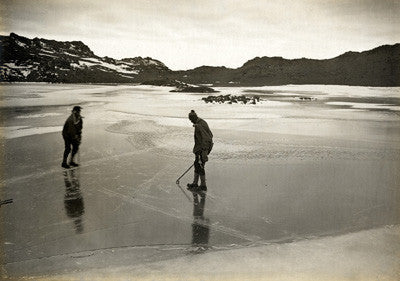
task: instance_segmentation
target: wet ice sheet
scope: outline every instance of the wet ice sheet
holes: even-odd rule
[[[58,116],[62,114],[59,113],[45,113],[41,114],[31,114],[18,116],[15,118],[22,118],[20,119],[29,118],[42,118],[50,116]]]
[[[395,113],[370,110],[358,111],[342,109],[338,111],[319,102],[306,103],[293,101],[278,107],[267,102],[256,106],[205,104],[199,95],[169,93],[167,88],[140,86],[85,86],[69,85],[51,86],[47,93],[46,86],[35,85],[35,93],[43,97],[32,107],[27,103],[22,107],[17,103],[1,110],[7,117],[3,127],[16,131],[33,128],[27,135],[5,140],[4,196],[15,199],[13,204],[2,207],[4,218],[6,267],[14,274],[47,273],[81,268],[74,260],[87,256],[94,256],[101,252],[135,250],[135,264],[185,255],[273,243],[289,242],[327,235],[335,235],[398,223],[398,200],[399,126],[398,117]],[[192,171],[181,179],[183,191],[174,183],[192,162],[193,129],[186,116],[190,109],[194,109],[211,125],[215,138],[215,147],[206,166],[209,190],[203,206],[199,197],[196,205],[192,194],[184,190],[184,184],[192,180]],[[63,146],[60,127],[71,112],[71,101],[83,104],[84,132],[81,150],[82,168],[66,175],[59,169]],[[304,91],[322,91],[325,96],[334,95],[336,90],[351,93],[352,87],[314,88],[286,86],[279,88],[286,94],[290,90],[297,94],[310,95]],[[44,266],[34,269],[28,266],[31,262],[66,257],[65,267]],[[72,95],[54,104],[49,94],[56,95]],[[376,90],[356,88],[354,96],[364,91],[369,95]],[[231,88],[222,93],[240,93],[247,89]],[[391,96],[394,89],[382,89],[383,95]],[[58,128],[57,132],[43,132],[49,127]],[[23,84],[19,94],[30,92]],[[29,115],[44,116],[39,118],[18,118]],[[96,263],[84,265],[96,268]],[[116,266],[124,258],[117,258]]]
[[[386,105],[388,104],[371,104],[361,103],[341,102],[327,102],[327,104],[333,105],[344,106],[348,106],[352,108],[363,109],[386,109],[398,111],[400,110],[400,106],[396,106],[392,104]]]
[[[62,126],[42,127],[37,127],[17,126],[13,126],[11,127],[6,127],[0,128],[1,132],[5,133],[3,134],[4,138],[9,139],[17,138],[22,137],[33,135],[50,133],[55,132],[59,132],[62,130]]]
[[[100,277],[110,279],[128,279],[132,276],[139,280],[158,279],[185,279],[204,280],[216,278],[234,280],[260,280],[268,276],[268,280],[330,280],[334,278],[341,280],[373,280],[377,278],[387,280],[396,280],[398,274],[397,269],[399,265],[396,253],[399,249],[397,235],[399,227],[387,227],[339,236],[319,239],[298,241],[290,244],[271,244],[266,246],[209,253],[202,255],[188,256],[145,264],[136,266],[128,264],[115,267],[109,266],[105,260],[111,262],[122,255],[126,260],[133,259],[138,254],[134,251],[127,251],[116,253],[107,252],[81,259],[82,267],[95,261],[104,264],[103,268],[95,270],[85,270],[80,272],[57,275],[57,278],[68,279],[96,279]]]
[[[309,93],[319,95],[336,96],[359,97],[398,97],[400,91],[399,87],[371,87],[355,86],[333,85],[287,85],[285,86],[270,86],[256,87],[246,88],[247,92],[252,92],[252,91],[260,93],[266,92],[267,93],[273,93],[275,92],[279,94],[291,93],[293,94],[304,93],[302,94]],[[234,90],[236,88],[230,88]]]

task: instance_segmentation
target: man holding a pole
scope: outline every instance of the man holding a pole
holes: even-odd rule
[[[195,155],[194,167],[195,167],[193,183],[187,184],[188,189],[191,190],[198,188],[202,191],[207,191],[205,172],[205,164],[208,160],[208,155],[211,151],[213,146],[213,140],[212,142],[213,135],[206,122],[202,119],[198,117],[194,110],[191,110],[188,116],[190,121],[193,123],[194,131],[194,145],[193,152]],[[200,186],[197,185],[200,177]]]

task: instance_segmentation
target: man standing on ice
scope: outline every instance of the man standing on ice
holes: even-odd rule
[[[193,183],[187,185],[188,189],[193,189],[200,188],[200,190],[205,191],[207,190],[205,172],[205,164],[208,160],[208,155],[211,151],[213,146],[213,140],[212,142],[213,135],[206,122],[202,119],[198,117],[194,110],[191,111],[188,116],[190,121],[193,123],[194,131],[194,139],[195,143],[194,145],[193,152],[195,155],[194,168],[195,166],[194,174],[194,178]],[[198,184],[199,177],[201,181],[200,186],[199,188]]]
[[[81,137],[83,125],[82,118],[80,114],[81,110],[81,106],[74,106],[72,112],[72,113],[66,121],[63,128],[62,134],[65,144],[65,148],[63,156],[63,161],[61,166],[64,168],[70,168],[70,166],[75,167],[80,166],[74,162],[74,157],[78,151],[81,141]],[[69,164],[67,164],[68,155],[71,151],[71,155]],[[72,148],[72,153],[71,150],[71,146]]]

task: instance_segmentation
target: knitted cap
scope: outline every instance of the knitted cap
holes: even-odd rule
[[[189,119],[196,119],[197,117],[197,115],[194,110],[190,110],[192,111],[188,114]]]
[[[74,111],[80,112],[82,108],[81,106],[74,106],[73,108],[73,112]]]

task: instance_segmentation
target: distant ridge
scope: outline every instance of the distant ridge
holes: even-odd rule
[[[152,81],[158,86],[163,81],[172,81],[176,80],[191,84],[210,84],[216,86],[252,86],[298,84],[326,84],[368,86],[400,86],[400,44],[384,45],[364,52],[347,52],[334,58],[320,60],[303,58],[299,59],[285,59],[281,57],[256,57],[246,62],[240,67],[235,69],[222,67],[203,66],[183,71],[173,71],[158,60],[150,58],[135,57],[118,60],[112,58],[96,56],[87,45],[79,41],[63,42],[38,38],[31,39],[12,33],[8,36],[0,36],[0,81],[7,81],[70,83],[139,83]]]
[[[290,60],[279,57],[257,57],[248,61],[240,67],[236,69],[230,69],[222,67],[201,67],[186,71],[180,72],[178,78],[185,82],[211,84],[224,86],[228,85],[235,86],[253,86],[274,85],[297,84],[321,84],[367,86],[400,86],[400,44],[381,46],[368,51],[360,52],[348,52],[334,58],[321,60],[303,58]]]
[[[38,38],[30,39],[11,33],[10,36],[0,36],[0,60],[1,64],[0,77],[1,81],[19,81],[42,82],[65,83],[132,83],[139,82],[144,79],[157,79],[161,78],[170,71],[164,64],[159,61],[148,57],[146,58],[138,57],[119,60],[107,57],[100,57],[95,55],[88,46],[79,41],[63,42]]]

